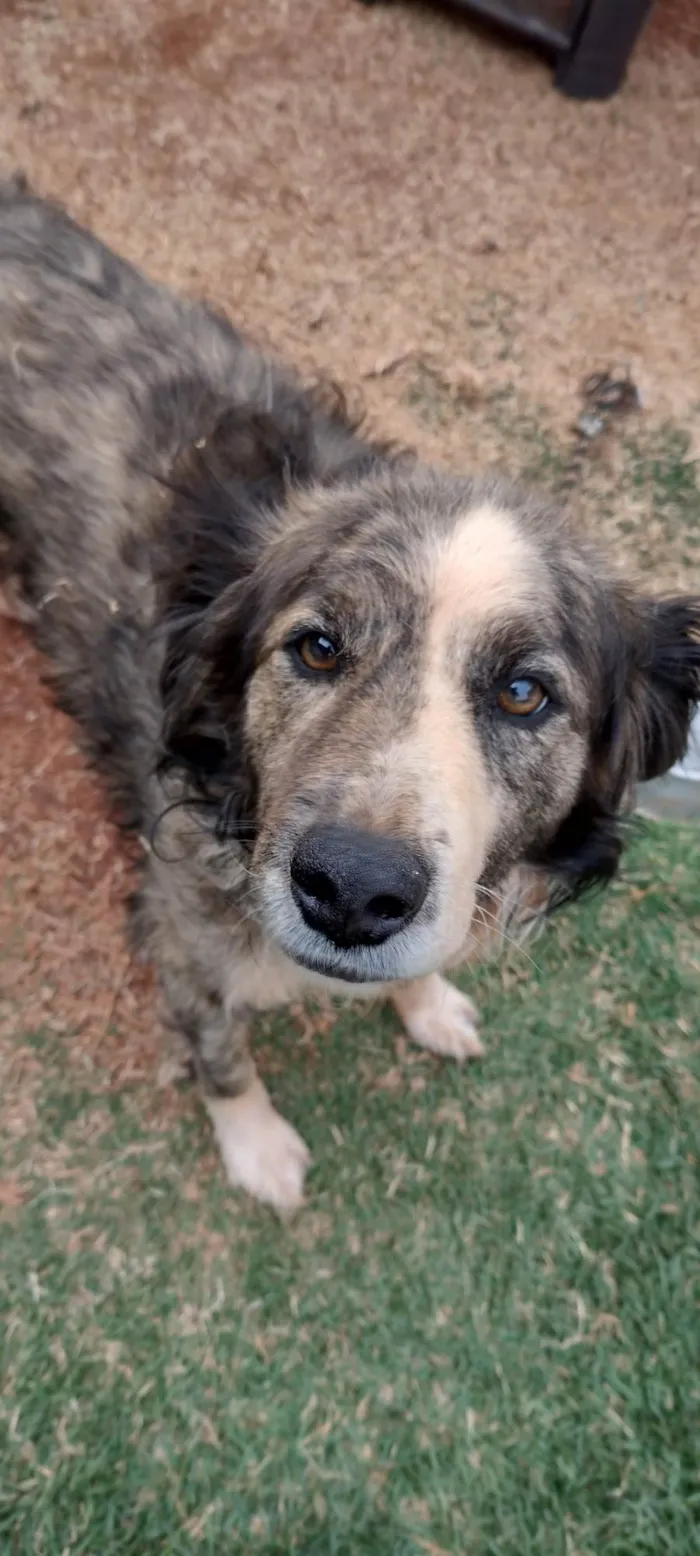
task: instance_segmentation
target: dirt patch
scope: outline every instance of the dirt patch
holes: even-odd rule
[[[658,44],[681,48],[696,57],[700,54],[700,0],[663,0],[663,3],[657,4],[653,11],[648,30],[648,40],[645,45],[652,49]]]
[[[0,1031],[7,1058],[2,1097],[10,1109],[4,1120],[13,1133],[20,1133],[31,1109],[41,1066],[21,1040],[25,1034],[53,1035],[70,1046],[77,1065],[105,1068],[116,1083],[153,1073],[159,1045],[151,974],[130,959],[123,933],[125,900],[129,886],[129,862],[105,813],[102,793],[87,771],[74,742],[72,725],[52,706],[48,692],[41,686],[39,659],[18,627],[0,621],[0,726],[3,732],[0,796],[0,853],[3,861],[0,895]]]
[[[657,7],[621,95],[607,104],[575,104],[555,93],[546,62],[456,18],[407,5],[366,9],[355,0],[188,0],[130,0],[98,8],[88,0],[16,0],[4,6],[0,90],[0,161],[23,167],[41,190],[57,195],[115,246],[165,280],[214,299],[247,328],[311,371],[322,370],[362,393],[376,428],[454,466],[482,465],[503,454],[507,440],[477,408],[506,394],[543,412],[565,441],[585,374],[609,363],[629,363],[653,419],[678,418],[698,439],[700,360],[700,117],[697,90],[698,5],[668,0]],[[105,1056],[115,1076],[141,1075],[155,1063],[157,1025],[150,982],[128,959],[121,931],[129,868],[105,816],[98,786],[86,775],[69,727],[40,688],[38,662],[22,633],[0,622],[2,740],[0,810],[4,884],[0,909],[4,1033],[45,1025],[77,1042],[77,1063]],[[441,386],[453,380],[471,388],[458,414],[445,414]],[[432,364],[427,389],[415,372],[420,362]]]

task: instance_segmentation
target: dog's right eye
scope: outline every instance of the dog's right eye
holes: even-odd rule
[[[339,647],[327,634],[320,632],[307,632],[296,639],[290,646],[299,668],[306,674],[320,675],[332,675],[337,673],[341,666],[341,652]]]

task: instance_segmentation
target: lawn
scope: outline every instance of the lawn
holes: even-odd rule
[[[186,1092],[175,1106],[141,1082],[115,1091],[99,1068],[77,1069],[55,1033],[25,1034],[43,1072],[35,1125],[4,1154],[1,1299],[5,1316],[0,1505],[0,1548],[10,1556],[179,1556],[185,1553],[334,1556],[689,1556],[700,1549],[700,1225],[698,1119],[700,1108],[700,833],[656,826],[635,840],[619,885],[560,917],[529,950],[470,978],[485,1016],[488,1056],[467,1071],[406,1049],[390,1011],[339,1013],[335,1024],[278,1020],[261,1031],[260,1060],[276,1099],[314,1149],[308,1208],[290,1226],[226,1191],[200,1110]]]

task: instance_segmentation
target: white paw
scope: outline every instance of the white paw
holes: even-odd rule
[[[485,1051],[478,1032],[479,1017],[476,1008],[469,998],[452,984],[436,974],[408,987],[395,997],[395,1003],[409,1037],[419,1046],[431,1052],[451,1057],[458,1061],[481,1056]]]
[[[299,1134],[273,1107],[262,1083],[256,1080],[248,1091],[234,1099],[206,1100],[229,1181],[281,1213],[291,1213],[302,1205],[305,1172],[311,1155]]]

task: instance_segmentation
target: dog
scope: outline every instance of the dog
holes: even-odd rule
[[[387,995],[416,1044],[459,1060],[482,1052],[474,1007],[441,973],[466,960],[522,887],[552,902],[615,874],[634,785],[667,770],[685,749],[692,707],[700,692],[700,601],[638,594],[548,500],[495,478],[454,477],[363,437],[346,413],[258,351],[222,316],[149,281],[16,177],[0,186],[0,512],[5,574],[53,667],[56,696],[81,729],[86,752],[107,781],[118,820],[146,844],[134,924],[159,973],[168,1021],[186,1042],[231,1183],[286,1213],[301,1203],[308,1151],[297,1133],[274,1109],[249,1053],[254,1012],[316,992]]]

